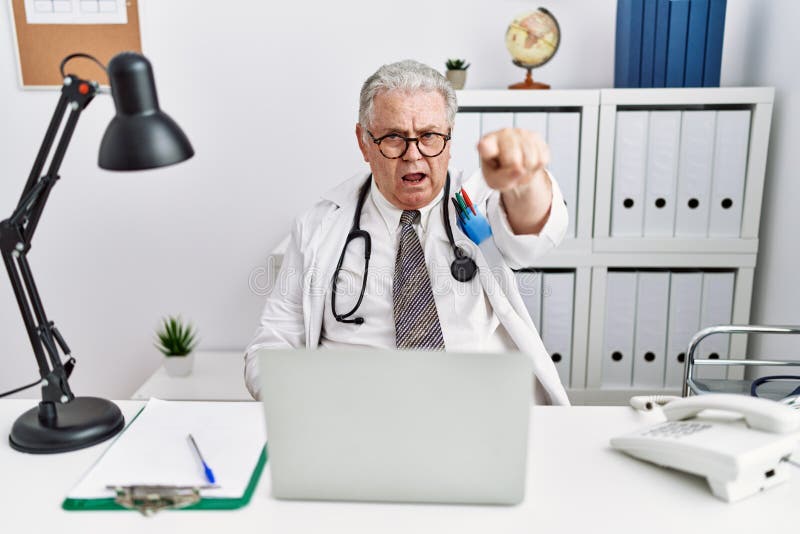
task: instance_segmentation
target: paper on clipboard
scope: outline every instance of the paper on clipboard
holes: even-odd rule
[[[207,463],[213,468],[219,488],[201,490],[201,497],[220,498],[241,498],[244,494],[266,442],[266,433],[261,403],[254,402],[223,402],[167,401],[151,398],[146,406],[116,439],[69,493],[67,499],[98,499],[114,497],[114,492],[106,486],[150,485],[202,486],[206,484],[202,465],[187,440],[189,432],[194,436]]]

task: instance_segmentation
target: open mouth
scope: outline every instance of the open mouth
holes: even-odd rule
[[[426,178],[426,174],[422,173],[412,173],[402,176],[402,181],[409,183],[418,183]]]

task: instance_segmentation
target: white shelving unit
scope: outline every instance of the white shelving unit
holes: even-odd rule
[[[575,234],[533,269],[575,270],[571,369],[568,391],[574,404],[622,404],[635,394],[679,394],[679,390],[619,388],[602,388],[602,357],[605,320],[606,283],[609,269],[721,269],[735,272],[732,323],[749,324],[753,277],[758,251],[758,235],[774,88],[690,88],[684,89],[627,89],[528,91],[458,91],[459,113],[506,113],[578,111],[580,115],[580,147]],[[745,109],[751,111],[740,237],[732,238],[616,237],[610,233],[611,224],[617,111],[702,110],[722,110]],[[731,336],[729,358],[745,358],[746,340],[744,336]],[[742,378],[740,369],[729,369],[727,378]],[[453,143],[457,143],[459,134],[457,120]]]

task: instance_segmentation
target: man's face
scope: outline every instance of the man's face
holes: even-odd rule
[[[429,204],[440,192],[445,182],[450,155],[450,142],[446,144],[444,151],[436,157],[423,157],[415,142],[410,142],[407,151],[398,159],[389,159],[383,156],[378,147],[366,134],[367,142],[362,140],[363,128],[357,123],[356,134],[364,159],[370,166],[376,185],[386,199],[399,209],[414,210]],[[406,137],[416,137],[429,132],[447,134],[449,130],[444,96],[436,91],[419,91],[415,92],[389,91],[376,94],[373,103],[373,118],[368,130],[377,138],[393,133]]]

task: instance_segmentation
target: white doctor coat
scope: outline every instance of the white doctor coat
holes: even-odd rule
[[[296,220],[274,289],[267,299],[256,335],[245,352],[245,382],[254,399],[260,398],[260,383],[255,352],[263,348],[318,348],[320,339],[326,298],[340,253],[350,229],[357,202],[358,190],[367,178],[369,173],[362,173],[344,182],[324,195],[322,200]],[[539,236],[512,236],[504,211],[500,204],[500,194],[487,186],[479,171],[463,184],[473,202],[485,212],[493,229],[503,226],[504,230],[494,232],[494,242],[502,255],[501,265],[489,264],[482,251],[459,230],[453,209],[449,210],[451,228],[456,241],[476,262],[479,268],[479,280],[498,319],[520,351],[530,356],[537,385],[535,392],[536,402],[569,405],[565,389],[519,294],[512,268],[532,267],[539,257],[559,244],[566,232],[567,214],[562,195],[554,179],[552,205],[549,219]],[[426,240],[425,253],[428,258],[448,254],[442,261],[449,266],[452,254],[450,247],[443,247],[436,241],[447,240],[443,225],[436,225]],[[451,195],[461,187],[460,173],[452,171]]]

